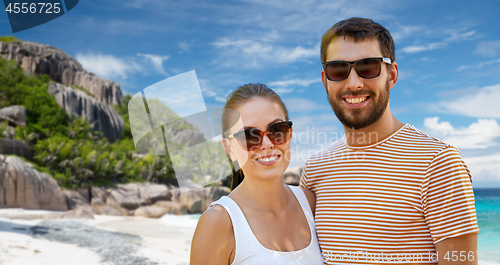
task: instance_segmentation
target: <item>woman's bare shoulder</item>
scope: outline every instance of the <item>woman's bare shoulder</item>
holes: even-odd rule
[[[213,228],[218,228],[222,229],[227,228],[229,227],[232,232],[232,225],[230,217],[228,213],[225,208],[221,205],[217,204],[214,204],[214,205],[208,208],[200,217],[199,222],[198,220],[198,225],[208,225],[212,227]]]
[[[231,220],[229,215],[223,206],[215,204],[204,212],[200,217],[193,238],[191,248],[191,264],[231,264],[230,260],[233,256],[233,252],[235,248],[234,234]],[[212,243],[217,241],[217,244]]]

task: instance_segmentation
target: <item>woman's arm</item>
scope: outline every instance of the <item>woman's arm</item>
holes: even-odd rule
[[[191,246],[190,261],[190,265],[208,265],[231,264],[234,259],[235,242],[233,229],[230,217],[224,208],[219,205],[214,205],[202,214],[198,222],[193,238]]]
[[[315,214],[316,196],[315,195],[312,191],[302,187],[301,188],[304,192],[307,198],[312,211],[313,215]]]

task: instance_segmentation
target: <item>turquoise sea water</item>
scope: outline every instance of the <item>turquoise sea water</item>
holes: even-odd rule
[[[474,189],[476,211],[480,232],[478,236],[478,250],[490,252],[497,251],[497,255],[500,256],[500,189],[498,188],[491,189],[485,188],[478,189]]]

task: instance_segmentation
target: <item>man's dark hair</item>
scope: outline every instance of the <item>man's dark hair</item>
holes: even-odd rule
[[[364,40],[368,38],[378,39],[381,48],[382,56],[390,58],[394,63],[395,59],[395,48],[393,39],[389,32],[386,28],[370,19],[355,17],[343,20],[337,23],[333,26],[323,35],[321,43],[321,61],[326,62],[327,50],[329,45],[334,38],[341,37],[348,37],[354,40],[355,42]]]

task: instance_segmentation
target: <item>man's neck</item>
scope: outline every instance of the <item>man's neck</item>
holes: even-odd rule
[[[402,127],[404,124],[396,119],[391,113],[389,109],[380,117],[381,118],[369,126],[359,129],[354,129],[344,126],[346,137],[347,144],[351,146],[361,146],[370,145],[378,142],[384,139]]]

